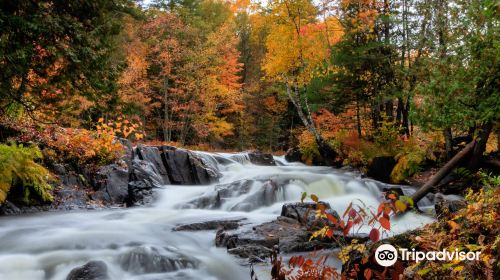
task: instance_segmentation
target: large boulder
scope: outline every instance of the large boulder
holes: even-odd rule
[[[434,195],[434,200],[435,206],[434,204],[436,215],[439,217],[445,217],[462,209],[467,207],[467,203],[464,198],[458,195],[443,195],[442,193],[438,193]]]
[[[314,239],[310,241],[309,239],[315,229],[313,225],[319,225],[314,221],[319,221],[324,225],[329,222],[316,219],[314,216],[316,207],[312,204],[306,203],[296,203],[292,204],[285,204],[282,209],[282,214],[276,220],[248,228],[241,228],[235,231],[220,229],[216,234],[216,246],[221,247],[226,247],[229,253],[236,255],[243,258],[249,258],[252,260],[261,260],[270,256],[270,252],[276,247],[283,253],[310,251],[326,248],[333,248],[338,247],[338,244],[329,239]],[[331,214],[338,218],[338,214],[327,204],[323,203],[326,212]],[[336,236],[341,232],[335,231]]]
[[[302,160],[302,154],[299,148],[298,147],[294,147],[287,150],[285,157],[285,159],[289,162],[301,162]]]
[[[121,166],[117,164],[112,164],[101,167],[93,176],[94,181],[92,184],[94,188],[95,192],[90,196],[94,200],[98,200],[110,203],[111,204],[123,204],[126,202],[128,195],[128,191],[129,171],[127,166]]]
[[[150,163],[154,166],[156,171],[159,178],[161,178],[160,183],[163,185],[171,184],[170,183],[169,175],[161,157],[161,153],[158,147],[154,147],[148,146],[138,145],[136,151],[139,159]]]
[[[169,146],[163,146],[161,149],[161,156],[165,167],[169,175],[170,180],[172,184],[183,185],[205,185],[218,181],[220,174],[215,170],[204,163],[202,159],[192,152],[190,151]]]
[[[145,246],[133,248],[129,251],[119,257],[119,262],[122,269],[133,274],[158,273],[168,272],[197,267],[199,263],[199,261],[169,249]]]
[[[106,264],[102,261],[91,261],[86,264],[80,267],[74,268],[69,274],[65,280],[105,280],[110,279],[108,273],[108,269]]]
[[[276,163],[272,155],[270,154],[262,153],[258,151],[252,151],[254,152],[249,152],[248,155],[249,159],[252,164],[266,166],[274,166],[277,164]]]
[[[390,176],[396,164],[396,160],[391,156],[380,156],[372,159],[367,168],[367,176],[379,181],[387,183],[390,183],[391,179]]]
[[[128,195],[127,204],[128,206],[139,205],[149,203],[153,201],[153,188],[159,188],[165,183],[154,163],[136,158],[132,162],[132,170],[128,184]]]

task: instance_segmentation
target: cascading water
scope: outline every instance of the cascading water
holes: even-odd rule
[[[388,186],[379,182],[360,178],[359,174],[325,167],[315,167],[287,163],[283,158],[275,157],[278,166],[258,166],[250,164],[247,154],[220,154],[197,152],[206,164],[222,173],[220,183],[207,186],[166,186],[158,192],[158,199],[152,206],[91,212],[47,213],[18,217],[4,217],[0,219],[0,279],[17,280],[64,280],[72,269],[93,260],[106,262],[111,279],[134,279],[138,280],[169,279],[225,279],[230,280],[249,279],[248,267],[242,266],[240,261],[229,255],[223,249],[214,247],[215,231],[181,232],[171,230],[177,225],[212,220],[246,218],[245,223],[258,224],[273,220],[280,214],[283,203],[299,201],[302,192],[313,193],[331,205],[339,213],[343,213],[350,202],[361,202],[367,207],[377,208],[381,196],[381,189]],[[430,217],[410,212],[393,221],[392,233],[399,233],[433,221]],[[429,201],[423,200],[419,206],[430,205]],[[412,189],[404,188],[404,192],[411,193]]]

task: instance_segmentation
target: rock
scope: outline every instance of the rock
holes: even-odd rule
[[[280,216],[276,220],[252,227],[251,229],[240,230],[232,233],[224,230],[219,230],[216,235],[216,246],[227,248],[229,253],[234,254],[242,258],[259,259],[264,259],[270,256],[273,247],[277,246],[280,252],[286,253],[310,251],[327,248],[334,248],[339,246],[331,240],[322,240],[316,239],[309,241],[312,232],[306,227],[300,224],[296,219]]]
[[[187,208],[199,208],[216,209],[220,208],[225,201],[229,198],[238,197],[244,194],[248,194],[245,198],[230,208],[231,211],[251,211],[260,207],[272,205],[274,203],[279,199],[278,195],[280,189],[283,184],[279,184],[271,180],[266,179],[262,180],[254,179],[256,180],[242,180],[230,183],[231,184],[216,185],[213,191],[195,199],[182,207]],[[252,191],[253,193],[249,194]]]
[[[62,164],[53,164],[51,167],[51,168],[57,176],[58,175],[66,175],[68,173],[66,167]]]
[[[313,231],[325,225],[335,226],[328,221],[315,219],[315,215],[316,203],[289,203],[282,206],[282,214],[276,220],[258,225],[251,228],[242,228],[232,232],[227,230],[221,229],[216,233],[215,245],[219,247],[226,247],[229,253],[234,254],[240,257],[258,260],[262,260],[269,256],[274,246],[278,247],[279,251],[285,253],[311,251],[321,249],[338,247],[338,244],[327,238],[325,240],[315,239],[311,241],[309,239]],[[325,211],[338,219],[338,215],[327,203],[319,202],[325,206]],[[345,239],[360,238],[366,240],[367,236],[350,236]],[[338,230],[333,233],[337,236],[343,235]]]
[[[252,151],[254,152],[249,152],[248,155],[249,159],[252,164],[266,166],[275,166],[276,164],[272,155],[270,154],[262,153],[258,151]]]
[[[161,179],[160,183],[163,185],[170,184],[170,180],[166,169],[162,159],[160,151],[157,147],[147,147],[139,144],[136,150],[138,156],[140,160],[143,160],[149,162],[154,165],[156,170],[158,174]]]
[[[396,164],[396,160],[391,156],[380,156],[372,159],[367,168],[367,176],[382,182],[389,183],[391,179],[390,176],[393,169]]]
[[[236,229],[240,226],[240,222],[247,218],[241,218],[239,219],[219,220],[215,220],[202,222],[192,223],[179,225],[174,228],[173,231],[191,231],[212,230],[220,229],[227,230],[232,230]]]
[[[110,279],[108,273],[108,269],[106,264],[102,261],[91,261],[86,264],[80,267],[74,268],[69,274],[65,280],[101,280]]]
[[[0,205],[0,215],[15,215],[23,213],[21,212],[23,211],[14,204],[7,200]]]
[[[131,166],[132,161],[135,157],[134,149],[132,143],[127,139],[121,138],[117,138],[117,142],[118,141],[123,145],[124,149],[124,153],[121,159],[127,166],[130,171],[132,166],[132,164]]]
[[[96,178],[93,184],[96,192],[90,196],[95,200],[102,200],[109,203],[114,204],[124,204],[128,197],[128,190],[129,172],[128,168],[120,166],[117,164],[112,164],[101,167],[96,173],[95,176]]]
[[[454,213],[466,207],[468,205],[467,204],[464,198],[460,196],[456,195],[444,195],[441,193],[437,193],[434,197],[435,207],[435,211],[437,216],[447,216],[452,213]]]
[[[315,216],[317,208],[317,204],[312,202],[299,202],[295,203],[287,203],[282,206],[281,216],[293,219],[300,223],[300,224],[305,225],[310,228],[312,227],[319,228],[327,225],[332,227],[336,226],[332,224],[327,220],[318,220]],[[334,216],[338,220],[340,220],[339,216],[337,212],[333,210],[329,204],[324,202],[318,202],[325,206],[325,212]]]
[[[203,160],[190,151],[169,146],[163,146],[161,149],[162,153],[161,153],[163,162],[168,172],[171,183],[179,185],[204,185],[217,182],[220,175],[217,171],[205,164]]]
[[[136,247],[118,258],[122,269],[134,274],[157,273],[176,271],[181,269],[194,268],[198,266],[199,262],[198,260],[188,257],[169,249],[144,246]]]
[[[132,160],[132,172],[130,176],[130,180],[127,186],[128,192],[127,206],[141,205],[153,201],[153,188],[160,188],[163,184],[163,180],[159,174],[159,172],[154,164],[148,161],[137,159]]]
[[[285,157],[285,159],[289,162],[301,162],[302,160],[302,155],[299,148],[298,147],[294,147],[287,150]]]

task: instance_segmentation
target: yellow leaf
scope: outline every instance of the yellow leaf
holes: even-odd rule
[[[404,212],[406,210],[407,206],[406,204],[399,200],[396,200],[395,205],[396,209],[400,212]]]

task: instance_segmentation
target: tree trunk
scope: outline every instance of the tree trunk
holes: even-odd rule
[[[470,159],[468,163],[467,168],[472,171],[476,171],[477,170],[484,159],[484,155],[483,155],[486,149],[486,145],[493,126],[491,122],[486,122],[481,128],[480,134],[479,135],[477,140],[476,138],[477,144],[476,146],[475,146]]]
[[[293,88],[287,81],[286,86],[287,95],[294,106],[302,122],[308,131],[313,135],[318,146],[319,151],[324,161],[328,165],[338,165],[335,160],[337,154],[331,147],[323,138],[317,130],[311,117],[311,114],[306,102],[306,111],[304,114],[304,109],[301,103],[299,88],[295,82]]]
[[[444,129],[443,134],[445,140],[445,144],[446,158],[449,159],[451,158],[453,152],[452,133],[451,128],[448,127]]]
[[[476,139],[468,144],[458,153],[439,170],[433,177],[412,195],[412,199],[415,204],[420,200],[437,184],[450,172],[469,154],[473,151],[476,145]]]
[[[359,102],[359,98],[357,98],[356,101],[356,117],[357,127],[358,137],[360,138],[362,137],[361,122],[360,109]]]
[[[169,117],[168,98],[168,80],[169,79],[165,78],[163,92],[164,90],[164,118],[163,131],[164,141],[169,142],[171,141],[170,134],[170,121]]]

